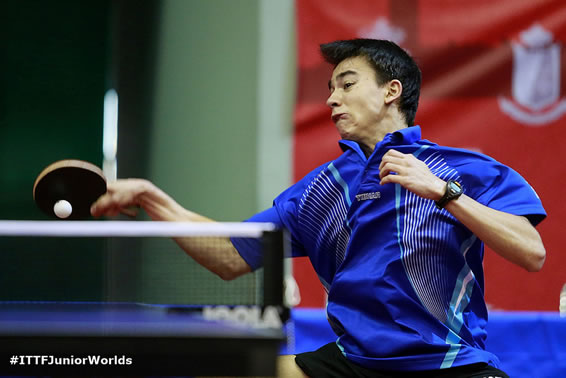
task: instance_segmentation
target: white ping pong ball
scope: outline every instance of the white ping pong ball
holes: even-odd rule
[[[62,219],[66,218],[70,216],[72,212],[72,207],[71,205],[68,201],[64,200],[60,200],[55,203],[54,208],[54,212],[57,217]]]

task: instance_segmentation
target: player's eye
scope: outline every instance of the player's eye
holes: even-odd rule
[[[344,84],[344,89],[347,89],[353,86],[355,84],[352,82],[347,82],[345,83]]]

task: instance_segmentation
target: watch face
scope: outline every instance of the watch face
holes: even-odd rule
[[[455,194],[460,192],[461,191],[461,187],[458,183],[454,181],[450,181],[449,183],[450,191]]]

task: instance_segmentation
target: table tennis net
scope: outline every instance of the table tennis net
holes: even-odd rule
[[[282,305],[284,273],[283,256],[287,247],[282,232],[267,224],[216,223],[204,224],[134,221],[0,221],[0,263],[4,267],[0,279],[0,300],[31,300],[131,302],[191,305]],[[233,280],[226,281],[203,267],[185,253],[172,238],[181,239],[186,243],[211,255],[223,253],[232,247],[230,239],[245,240],[260,249],[264,257],[263,267]]]

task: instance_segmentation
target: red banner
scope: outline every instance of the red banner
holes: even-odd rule
[[[332,68],[321,59],[318,44],[339,39],[372,38],[393,40],[408,50],[418,63],[423,73],[423,83],[416,123],[421,126],[424,138],[443,145],[480,151],[514,168],[536,189],[548,213],[548,219],[538,226],[547,250],[547,260],[541,273],[528,273],[487,249],[485,260],[487,302],[492,308],[510,310],[558,310],[560,288],[566,283],[566,255],[561,250],[561,227],[566,221],[566,202],[562,197],[566,180],[566,147],[566,60],[566,3],[562,0],[549,1],[485,0],[466,2],[451,0],[359,0],[346,2],[339,0],[298,0],[296,4],[298,31],[298,88],[295,119],[294,158],[294,179],[298,180],[315,167],[340,155],[338,136],[330,119],[330,111],[325,104],[328,93],[327,84]],[[293,265],[303,300],[301,306],[324,306],[324,293],[307,260],[299,260]]]

